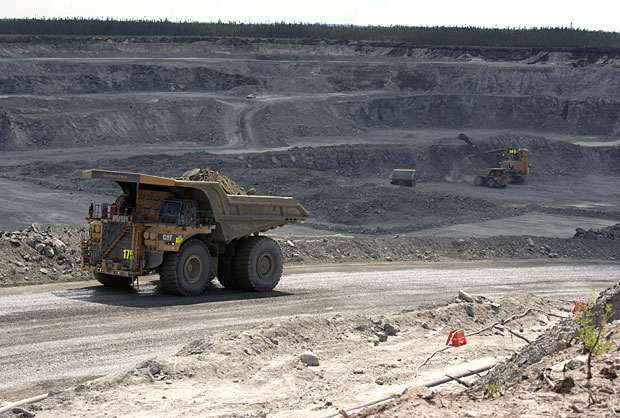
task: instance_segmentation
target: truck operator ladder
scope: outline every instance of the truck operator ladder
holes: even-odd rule
[[[94,265],[98,265],[113,249],[124,236],[131,227],[131,223],[126,223],[119,233],[118,233],[114,239],[105,249],[99,256],[95,262]]]

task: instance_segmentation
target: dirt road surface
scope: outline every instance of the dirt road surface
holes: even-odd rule
[[[30,185],[26,187],[21,183],[9,180],[0,179],[0,203],[4,217],[2,225],[8,229],[14,229],[28,222],[40,222],[53,225],[71,225],[84,218],[84,212],[83,208],[88,207],[89,201],[101,199],[97,195],[89,194],[66,193],[65,191],[58,191],[36,185]]]
[[[222,331],[250,329],[256,325],[297,316],[354,313],[365,315],[392,313],[453,299],[461,287],[475,294],[497,298],[511,291],[530,292],[545,297],[569,299],[584,297],[590,288],[604,289],[620,279],[620,264],[596,263],[510,263],[447,263],[430,266],[422,264],[366,264],[295,267],[288,269],[276,292],[256,295],[225,290],[216,283],[211,290],[199,298],[178,298],[160,294],[154,281],[142,284],[139,290],[114,290],[88,282],[0,289],[0,328],[4,331],[0,344],[0,391],[3,399],[14,399],[76,384],[90,378],[128,367],[157,355],[172,355],[197,334],[208,335]]]

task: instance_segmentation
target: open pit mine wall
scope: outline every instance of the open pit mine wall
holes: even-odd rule
[[[203,44],[111,44],[22,45],[23,53],[14,44],[0,43],[0,61],[0,150],[9,150],[153,142],[190,141],[211,145],[225,145],[237,133],[258,144],[283,145],[291,137],[354,135],[372,129],[474,128],[520,130],[609,137],[620,136],[620,82],[617,59],[604,51],[588,53],[567,52],[508,54],[506,62],[494,57],[487,61],[472,61],[473,50],[464,58],[452,50],[435,51],[423,48],[401,55],[394,46],[357,48],[340,45],[306,45],[297,49],[281,44]],[[203,57],[209,54],[220,55],[217,59],[206,61],[180,59],[178,55]],[[162,60],[131,62],[132,57],[147,57],[149,50],[152,56],[170,56]],[[56,57],[52,60],[17,59],[38,56]],[[91,59],[94,53],[99,57],[112,56],[115,60]],[[256,93],[256,100],[245,99],[248,93]]]

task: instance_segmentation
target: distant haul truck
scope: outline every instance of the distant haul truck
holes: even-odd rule
[[[390,175],[390,184],[403,186],[410,187],[414,187],[416,184],[416,178],[415,180],[416,173],[416,169],[394,169]]]
[[[308,213],[298,201],[293,198],[226,194],[218,182],[178,180],[142,174],[99,170],[87,170],[82,173],[85,178],[115,181],[122,188],[122,194],[111,204],[90,205],[87,220],[89,225],[88,238],[81,242],[81,269],[91,271],[100,283],[110,286],[130,286],[135,278],[155,272],[159,273],[163,287],[167,292],[178,295],[193,296],[202,294],[215,276],[225,288],[263,292],[272,290],[278,283],[282,274],[283,258],[278,244],[270,238],[259,234],[274,228],[307,219]]]
[[[507,170],[503,168],[491,168],[484,170],[474,170],[472,171],[475,176],[474,181],[475,186],[505,187],[509,181],[508,178]]]

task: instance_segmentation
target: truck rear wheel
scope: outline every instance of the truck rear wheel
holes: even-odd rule
[[[281,250],[277,243],[269,237],[255,236],[245,240],[240,245],[234,260],[233,269],[233,275],[240,287],[245,290],[250,291],[266,292],[273,290],[278,283],[281,277],[283,265],[283,258]]]
[[[163,288],[168,292],[176,295],[189,296],[194,296],[202,294],[209,284],[212,278],[211,269],[211,257],[208,248],[203,242],[196,240],[192,240],[185,243],[178,252],[170,252],[165,254],[163,262],[159,269],[160,277]]]
[[[121,288],[121,287],[125,288],[131,286],[133,281],[132,278],[101,273],[94,273],[95,279],[105,286],[116,287]]]

